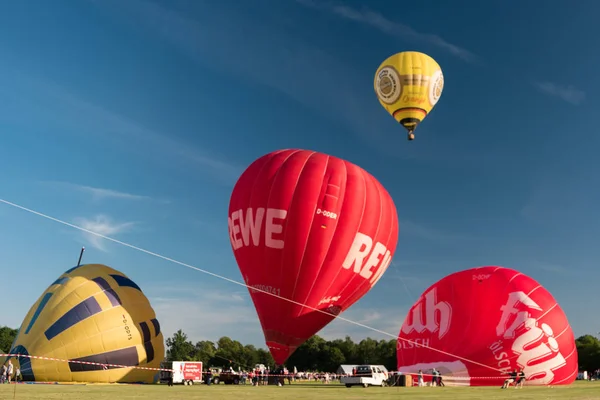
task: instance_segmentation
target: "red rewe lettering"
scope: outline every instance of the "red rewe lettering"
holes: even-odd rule
[[[344,269],[349,269],[353,268],[353,272],[370,281],[372,287],[381,277],[391,262],[392,254],[382,243],[378,242],[373,247],[373,239],[365,234],[359,232],[356,235],[352,245],[342,265]],[[378,266],[380,267],[376,270],[373,269]]]
[[[245,212],[241,209],[233,212],[228,219],[230,241],[234,250],[250,245],[250,239],[252,239],[252,245],[259,246],[264,220],[264,243],[266,247],[277,249],[282,249],[284,246],[284,240],[274,238],[274,235],[283,233],[283,221],[287,215],[287,210],[268,208],[266,209],[261,207],[255,210],[248,208]]]

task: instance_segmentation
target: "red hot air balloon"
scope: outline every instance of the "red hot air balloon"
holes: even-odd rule
[[[494,266],[487,266],[457,272],[445,277],[427,289],[409,311],[399,334],[397,349],[398,370],[407,373],[415,373],[421,370],[426,374],[434,368],[442,373],[444,383],[475,386],[501,385],[511,371],[523,369],[527,385],[567,385],[575,381],[578,371],[578,357],[573,333],[564,313],[552,295],[533,279],[515,270]]]
[[[394,202],[383,186],[366,171],[347,161],[321,153],[306,150],[286,149],[267,154],[254,161],[242,174],[232,192],[229,208],[229,234],[234,254],[257,311],[269,350],[278,364],[283,364],[295,349],[320,330],[369,291],[381,277],[389,265],[396,249],[398,230],[398,219]]]

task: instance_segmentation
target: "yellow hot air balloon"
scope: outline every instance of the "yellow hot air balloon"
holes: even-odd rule
[[[414,140],[414,131],[417,126],[431,111],[438,101],[443,91],[444,81],[442,70],[436,61],[424,53],[408,51],[395,54],[386,59],[378,68],[374,80],[374,86],[376,94],[382,106],[402,125],[408,130],[408,140]]]
[[[38,358],[18,357],[10,361],[20,367],[23,381],[110,383],[119,382],[153,383],[156,379],[158,371],[128,368],[132,366],[158,368],[163,360],[165,350],[162,333],[154,311],[140,287],[122,273],[104,265],[89,264],[75,267],[67,271],[51,284],[28,312],[11,347],[11,354],[20,354],[74,361],[87,362],[92,364],[59,361]],[[97,365],[93,363],[114,365]]]

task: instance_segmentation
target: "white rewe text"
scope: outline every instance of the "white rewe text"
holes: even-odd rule
[[[342,265],[346,269],[352,269],[355,274],[358,274],[365,279],[370,280],[371,287],[379,280],[391,262],[392,257],[391,253],[384,244],[378,242],[373,245],[373,239],[367,235],[359,232],[355,237],[352,245]]]
[[[265,246],[274,249],[281,249],[285,246],[282,238],[278,239],[277,235],[282,233],[283,229],[283,222],[287,215],[287,210],[268,208],[266,209],[261,207],[254,210],[250,208],[243,210],[234,211],[228,219],[230,241],[234,250],[237,250],[242,247],[251,245],[258,246],[261,244],[261,238],[263,238]]]

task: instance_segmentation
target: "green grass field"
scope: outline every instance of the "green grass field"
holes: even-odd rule
[[[402,398],[403,399],[458,399],[462,400],[477,399],[568,399],[577,400],[600,399],[600,382],[577,382],[569,387],[525,387],[521,389],[512,388],[503,390],[496,387],[477,388],[429,387],[394,387],[388,388],[372,387],[368,388],[354,387],[349,389],[337,384],[326,385],[318,384],[297,384],[283,387],[271,386],[253,387],[249,385],[244,386],[214,385],[207,387],[203,385],[168,387],[164,385],[24,385],[5,385],[0,385],[0,399],[23,399],[41,400],[54,399],[116,400],[127,399],[165,400],[198,399],[216,399],[263,400],[267,399],[314,400],[370,399],[383,400]]]

